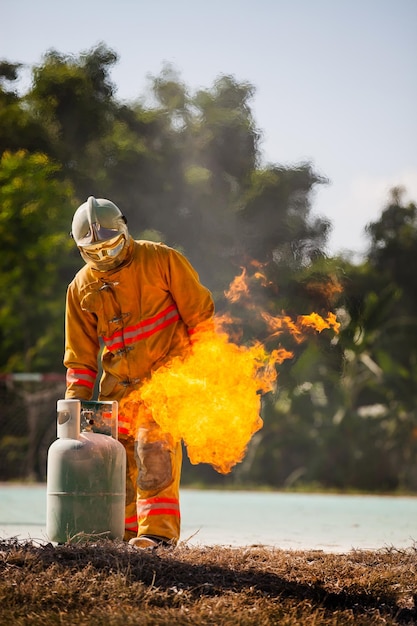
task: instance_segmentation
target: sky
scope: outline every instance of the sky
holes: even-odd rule
[[[249,82],[256,89],[250,108],[262,138],[260,146],[263,162],[287,166],[309,162],[317,173],[329,180],[328,184],[318,186],[312,197],[312,214],[330,219],[333,227],[328,246],[330,255],[348,251],[357,258],[366,251],[368,241],[364,230],[367,223],[378,220],[388,201],[390,188],[397,186],[405,187],[404,202],[417,201],[417,0],[77,0],[0,0],[3,27],[0,42],[0,59],[24,64],[20,89],[26,90],[31,68],[42,63],[43,55],[50,49],[77,56],[103,42],[120,57],[111,74],[118,100],[133,101],[145,95],[150,76],[157,76],[166,64],[172,65],[192,93],[200,88],[209,89],[220,75],[230,75],[240,82]]]

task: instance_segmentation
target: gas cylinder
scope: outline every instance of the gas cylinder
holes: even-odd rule
[[[50,541],[59,543],[88,541],[100,538],[122,539],[124,534],[126,471],[126,455],[124,447],[117,439],[117,402],[84,402],[73,399],[57,401],[57,440],[53,442],[48,451],[47,466],[47,519],[46,532]]]

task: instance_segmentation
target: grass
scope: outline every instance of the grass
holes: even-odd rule
[[[30,624],[108,626],[152,625],[237,626],[255,625],[306,626],[350,624],[368,626],[372,625],[417,624],[417,547],[405,550],[355,551],[344,554],[330,554],[319,551],[289,551],[256,546],[238,548],[222,547],[191,547],[182,542],[175,550],[160,547],[153,551],[140,551],[121,542],[100,541],[81,544],[52,545],[9,539],[0,541],[0,624],[18,626]]]

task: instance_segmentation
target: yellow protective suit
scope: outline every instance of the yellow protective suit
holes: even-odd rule
[[[215,312],[211,293],[200,282],[196,272],[184,256],[166,245],[130,239],[127,257],[119,267],[107,272],[98,271],[87,265],[80,270],[68,287],[66,309],[66,343],[64,361],[67,371],[67,385],[66,398],[92,399],[98,371],[98,354],[103,346],[101,361],[102,369],[98,399],[123,401],[132,409],[129,397],[153,371],[175,356],[185,355],[190,348],[190,336],[199,325],[210,320]],[[127,480],[125,540],[142,535],[152,535],[176,542],[180,534],[179,488],[181,471],[181,443],[174,443],[168,433],[162,433],[157,425],[139,402],[133,402],[135,424],[131,424],[132,410],[119,416],[119,437],[127,452]]]

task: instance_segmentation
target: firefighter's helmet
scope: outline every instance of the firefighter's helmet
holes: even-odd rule
[[[99,271],[104,271],[115,268],[122,263],[126,255],[127,244],[129,237],[126,219],[118,207],[110,200],[90,196],[76,211],[73,218],[71,234],[85,262]]]

